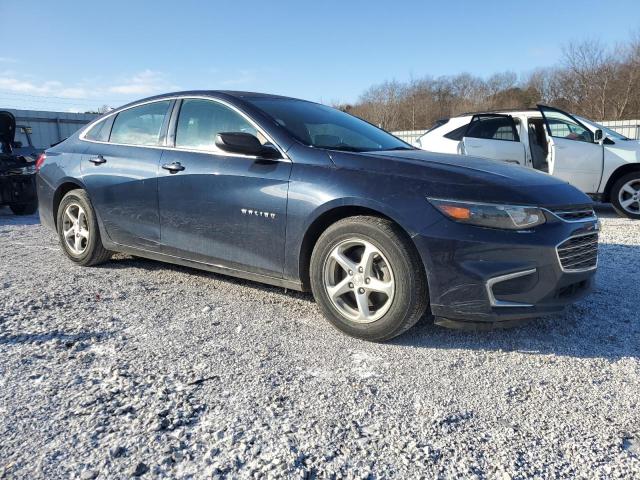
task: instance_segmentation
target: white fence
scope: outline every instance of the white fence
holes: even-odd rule
[[[410,130],[390,132],[393,135],[412,145],[415,144],[416,140],[428,130],[424,130]]]
[[[633,139],[640,140],[640,120],[619,120],[617,121],[605,121],[597,122],[602,125],[611,129],[629,138]]]
[[[640,140],[640,120],[621,120],[617,121],[603,121],[597,122],[629,138],[633,139]],[[393,135],[411,144],[415,144],[415,141],[427,131],[425,130],[405,130],[403,131],[399,131],[391,132]]]

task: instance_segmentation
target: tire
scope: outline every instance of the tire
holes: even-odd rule
[[[426,277],[419,255],[406,235],[396,224],[383,218],[368,216],[355,216],[340,220],[329,227],[318,239],[312,253],[310,268],[310,280],[312,292],[323,314],[334,327],[348,335],[366,340],[380,342],[396,337],[415,325],[425,312],[428,305],[428,291]],[[349,275],[349,266],[354,266],[353,275]],[[333,293],[333,301],[329,291]]]
[[[94,210],[85,191],[80,189],[74,189],[65,195],[59,205],[57,213],[57,227],[60,243],[64,252],[71,261],[82,266],[94,266],[106,262],[111,257],[112,253],[103,247]],[[72,219],[75,215],[78,221],[75,225]],[[65,230],[70,233],[65,238]],[[68,210],[71,216],[66,215]],[[78,238],[80,243],[75,243]]]
[[[611,190],[610,197],[612,205],[618,214],[625,217],[633,219],[640,219],[640,171],[636,171],[623,176],[615,182]],[[626,205],[622,205],[621,201],[630,201],[633,203]],[[635,189],[635,195],[633,192]]]
[[[8,206],[15,215],[30,215],[34,214],[37,210],[38,206],[37,202],[34,202],[26,204],[13,204]]]

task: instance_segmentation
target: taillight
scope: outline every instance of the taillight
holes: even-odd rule
[[[39,171],[46,159],[46,155],[47,154],[43,153],[41,154],[40,154],[35,163],[35,167],[36,171]]]

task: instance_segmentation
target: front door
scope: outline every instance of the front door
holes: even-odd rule
[[[593,133],[579,121],[570,115],[555,108],[539,105],[539,109],[544,117],[549,145],[549,173],[570,183],[585,193],[597,193],[603,168],[604,148],[600,143],[595,142]]]
[[[159,147],[163,141],[163,133],[168,122],[168,114],[172,101],[166,100],[142,105],[121,111],[114,119],[110,117],[94,126],[85,136],[88,146],[81,160],[82,178],[95,209],[110,239],[119,244],[153,250],[159,249],[160,227],[157,204],[157,173],[162,151]]]
[[[519,137],[514,120],[510,115],[496,114],[474,115],[462,140],[463,152],[467,155],[504,161],[521,165],[525,165],[525,148]]]
[[[216,134],[223,132],[242,132],[254,134],[265,144],[268,140],[247,117],[228,105],[213,100],[192,98],[182,100],[175,124],[174,149],[166,150],[162,155],[158,186],[161,238],[166,254],[264,275],[281,277],[283,269],[288,183],[291,169],[289,159],[270,160],[223,152],[215,146]]]

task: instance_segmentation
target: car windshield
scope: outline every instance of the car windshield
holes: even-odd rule
[[[415,149],[408,144],[386,132],[356,117],[336,109],[307,101],[292,99],[254,97],[248,100],[271,117],[291,134],[295,138],[306,145],[319,148],[356,152]]]
[[[595,122],[582,117],[576,117],[581,121],[591,126],[596,129],[599,129],[603,131],[605,135],[615,140],[626,141],[630,140],[629,138],[611,129],[601,125]]]

